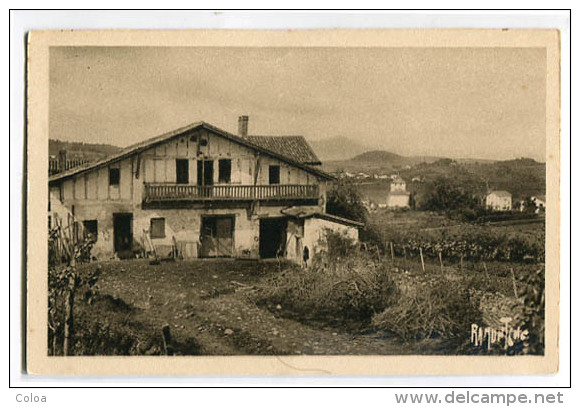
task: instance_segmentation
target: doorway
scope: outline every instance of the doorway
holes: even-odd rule
[[[200,190],[200,195],[203,197],[208,198],[212,196],[212,192],[214,164],[213,160],[197,160],[197,185],[202,187]]]
[[[132,221],[133,217],[132,213],[113,213],[113,220],[114,246],[114,251],[119,254],[119,257],[129,255],[129,258],[132,253]]]
[[[214,164],[213,160],[197,160],[197,185],[203,185],[208,186],[213,185],[213,176],[214,168],[213,164]]]
[[[287,218],[265,218],[260,220],[260,229],[259,244],[260,258],[275,258],[279,255],[285,257],[287,225]]]
[[[207,216],[202,217],[201,246],[200,257],[210,258],[213,257],[233,257],[234,249],[234,216]]]

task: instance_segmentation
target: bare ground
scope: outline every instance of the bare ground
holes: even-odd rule
[[[364,355],[395,355],[429,353],[436,353],[437,343],[410,345],[379,333],[341,330],[320,324],[302,323],[295,319],[287,318],[288,313],[279,308],[269,309],[258,307],[247,295],[268,276],[280,270],[277,262],[255,262],[220,260],[206,260],[163,262],[159,265],[150,265],[147,259],[101,263],[97,265],[103,269],[99,282],[101,296],[109,296],[130,306],[130,311],[118,316],[122,323],[129,323],[160,334],[164,325],[170,325],[173,340],[180,343],[195,341],[199,354],[208,355]],[[97,267],[96,263],[84,267]]]

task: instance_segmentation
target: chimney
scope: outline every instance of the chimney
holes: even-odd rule
[[[247,138],[248,134],[248,123],[249,117],[247,116],[239,116],[238,121],[238,136],[242,138]]]
[[[65,171],[67,170],[66,165],[67,167],[67,151],[65,150],[61,150],[59,151],[58,160],[58,171],[60,172]]]

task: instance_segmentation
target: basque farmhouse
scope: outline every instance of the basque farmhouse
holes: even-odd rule
[[[229,257],[254,259],[281,257],[300,262],[307,253],[313,254],[322,246],[325,229],[340,231],[356,241],[361,223],[327,214],[325,209],[328,185],[336,179],[320,169],[320,161],[302,136],[248,136],[248,116],[240,116],[237,136],[203,122],[198,122],[129,147],[107,158],[60,172],[49,176],[49,224],[73,222],[75,235],[88,236],[94,241],[92,255],[98,259],[140,257],[155,253],[191,258]]]

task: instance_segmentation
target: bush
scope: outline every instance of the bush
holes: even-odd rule
[[[525,354],[543,355],[545,348],[545,269],[541,268],[535,272],[529,273],[525,275],[519,276],[520,283],[519,285],[520,289],[518,295],[523,298],[525,307],[523,314],[524,323],[523,328],[528,330],[530,334],[528,344],[521,352]]]
[[[395,334],[405,341],[429,338],[437,338],[457,339],[460,343],[469,339],[470,327],[472,323],[477,323],[481,318],[477,305],[472,300],[465,279],[448,280],[440,275],[430,276],[426,275],[416,276],[401,275],[399,285],[401,293],[397,303],[373,317],[372,324],[374,328],[391,332]]]
[[[258,292],[257,303],[272,306],[280,305],[283,309],[290,310],[305,319],[312,319],[332,324],[343,325],[350,322],[364,323],[369,322],[373,314],[382,311],[392,302],[395,295],[395,286],[388,276],[386,266],[380,262],[375,253],[369,252],[360,252],[351,240],[335,232],[327,231],[328,250],[315,254],[311,267],[305,270],[294,267],[272,278]]]

